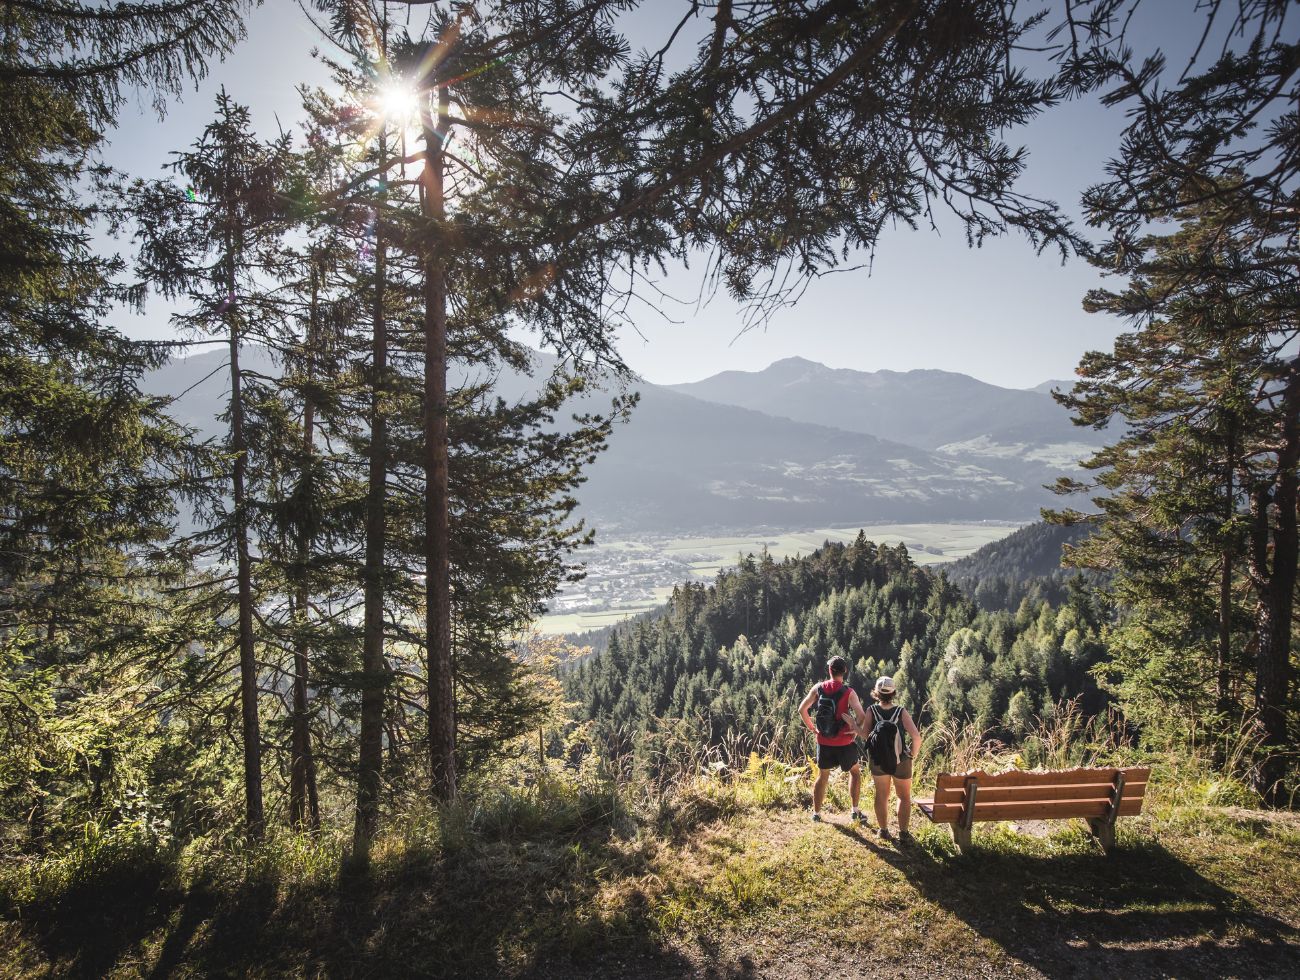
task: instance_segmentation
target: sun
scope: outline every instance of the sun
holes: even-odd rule
[[[378,109],[384,118],[399,124],[409,122],[417,113],[419,100],[416,92],[408,86],[396,83],[390,83],[379,90],[376,102]]]

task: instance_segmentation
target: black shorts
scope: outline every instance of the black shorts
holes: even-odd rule
[[[816,761],[819,769],[828,770],[838,767],[843,771],[848,772],[859,763],[859,751],[855,741],[841,746],[831,746],[818,744]]]
[[[893,779],[908,780],[913,777],[913,764],[910,756],[905,756],[898,761],[895,773],[891,775]],[[888,775],[872,761],[870,764],[871,773],[873,777],[880,777]]]

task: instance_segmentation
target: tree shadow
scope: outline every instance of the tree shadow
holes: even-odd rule
[[[1096,852],[1036,854],[1008,849],[1004,843],[957,856],[917,842],[894,846],[878,844],[846,829],[846,833],[905,875],[923,897],[957,917],[1012,956],[1052,976],[1094,976],[1121,971],[1128,976],[1295,976],[1300,931],[1204,876],[1155,841],[1128,842],[1109,856]],[[963,973],[959,958],[947,966]]]
[[[109,973],[118,962],[152,933],[165,926],[174,909],[182,903],[184,894],[177,881],[174,864],[165,856],[144,852],[134,861],[108,862],[64,886],[57,893],[30,903],[16,911],[26,933],[37,943],[56,974],[77,977],[99,977]]]
[[[683,976],[695,970],[691,962],[659,940],[646,896],[637,896],[634,884],[620,882],[618,895],[602,908],[598,869],[627,861],[605,829],[576,840],[475,840],[445,855],[414,851],[392,859],[377,859],[369,869],[346,865],[334,878],[304,883],[249,881],[215,890],[196,884],[167,924],[154,976],[174,974],[357,977],[606,977],[620,974],[654,978]],[[746,976],[729,968],[713,974],[720,977]]]
[[[168,930],[154,967],[149,974],[149,980],[161,980],[172,975],[183,959],[188,946],[203,924],[213,912],[217,904],[216,896],[205,888],[190,888],[180,906],[180,914],[176,921]]]

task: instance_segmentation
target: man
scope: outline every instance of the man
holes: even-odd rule
[[[843,657],[834,656],[828,664],[829,680],[815,685],[800,704],[799,711],[805,726],[816,735],[818,776],[814,787],[812,821],[821,822],[821,809],[825,798],[831,770],[836,767],[850,774],[851,819],[854,823],[863,821],[859,806],[861,783],[861,772],[854,725],[844,717],[850,712],[863,719],[865,714],[857,694],[845,682],[847,664]],[[811,713],[815,704],[820,726]]]

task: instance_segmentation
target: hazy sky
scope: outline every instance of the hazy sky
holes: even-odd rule
[[[666,304],[663,315],[645,308],[620,339],[626,362],[655,384],[693,381],[727,369],[758,370],[777,359],[796,356],[859,370],[934,368],[962,372],[1006,387],[1030,387],[1045,380],[1070,377],[1083,351],[1107,347],[1120,327],[1117,320],[1081,311],[1083,293],[1101,281],[1095,270],[1076,258],[1063,265],[1054,254],[1037,255],[1024,239],[1014,235],[971,250],[953,221],[941,232],[899,228],[882,235],[872,268],[834,274],[812,284],[797,307],[781,311],[762,329],[742,333],[742,315],[723,293],[704,306]],[[295,86],[304,81],[324,82],[324,73],[310,51],[322,41],[293,0],[268,0],[250,17],[248,39],[160,123],[142,101],[138,112],[127,108],[107,156],[111,163],[144,176],[159,174],[171,151],[193,143],[212,114],[214,93],[223,84],[236,100],[251,105],[260,134],[272,136],[280,125],[293,130],[299,115]],[[1123,122],[1121,115],[1091,102],[1060,105],[1008,139],[1031,151],[1024,190],[1054,199],[1075,214],[1080,190],[1101,177]],[[1184,46],[1200,22],[1192,0],[1157,0],[1146,7],[1165,49]],[[121,325],[134,336],[170,337],[166,308],[156,303],[144,316],[125,319]],[[672,271],[663,287],[684,300],[693,300],[699,292],[702,263]]]

